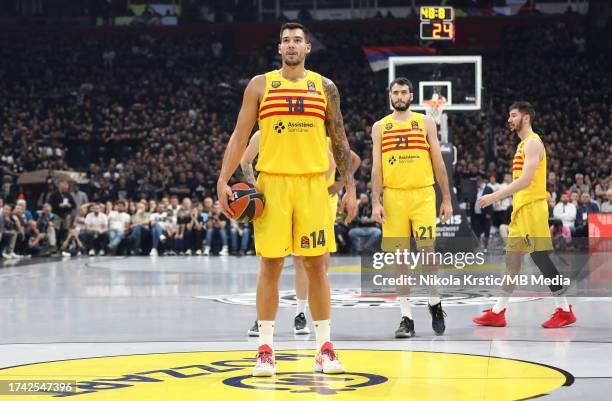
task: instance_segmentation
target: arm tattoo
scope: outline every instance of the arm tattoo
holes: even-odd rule
[[[354,185],[352,171],[350,149],[344,128],[344,123],[340,108],[340,98],[338,90],[334,83],[324,77],[323,82],[323,87],[328,101],[326,113],[326,122],[325,122],[327,133],[331,139],[332,151],[338,169],[343,178],[346,187]]]
[[[251,163],[247,163],[249,164],[241,165],[241,166],[244,177],[247,182],[252,184],[255,185],[256,181],[254,176],[254,172],[253,167]]]

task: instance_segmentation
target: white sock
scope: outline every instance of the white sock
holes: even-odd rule
[[[433,306],[438,304],[442,301],[441,300],[439,296],[430,296],[428,301],[429,305]]]
[[[566,297],[562,296],[563,297],[554,297],[555,302],[556,306],[562,308],[563,311],[568,312],[570,311],[569,305]]]
[[[296,316],[300,314],[301,313],[305,313],[308,305],[308,300],[306,299],[297,299],[296,314]]]
[[[411,307],[410,302],[408,297],[398,297],[397,299],[399,300],[401,312],[402,317],[407,317],[410,319],[412,319]]]
[[[505,309],[507,305],[509,300],[509,296],[500,296],[497,301],[493,307],[492,310],[493,313],[498,314],[503,310]]]
[[[325,343],[330,341],[330,320],[320,320],[318,321],[314,321],[315,334],[316,340],[317,353]]]
[[[270,321],[258,320],[259,336],[259,344],[260,346],[265,344],[269,346],[273,349],[274,321]]]

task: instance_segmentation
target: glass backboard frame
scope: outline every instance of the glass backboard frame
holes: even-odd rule
[[[389,83],[395,78],[396,68],[397,65],[415,64],[436,64],[440,63],[457,64],[474,64],[475,100],[473,104],[450,102],[444,105],[444,111],[461,111],[480,110],[482,102],[482,57],[478,55],[463,55],[461,56],[397,56],[389,57],[389,66],[388,70],[389,78]],[[426,111],[427,107],[424,103],[413,103],[410,107],[411,110],[418,111]],[[419,99],[422,100],[422,95],[423,85],[419,85]],[[452,83],[448,91],[452,93]],[[444,80],[443,76],[440,80]],[[388,105],[392,109],[391,104]]]

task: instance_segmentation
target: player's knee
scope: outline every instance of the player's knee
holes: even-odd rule
[[[325,265],[325,255],[320,256],[310,257],[304,257],[303,264],[309,279],[313,278],[322,277],[326,277]]]
[[[264,279],[277,278],[279,277],[283,267],[284,258],[262,258],[261,263],[259,275],[260,279]]]

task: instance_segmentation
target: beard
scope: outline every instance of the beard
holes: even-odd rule
[[[394,109],[394,110],[403,112],[404,111],[408,110],[409,106],[409,103],[393,102],[392,101],[392,106]]]
[[[302,60],[301,61],[298,57],[295,61],[289,60],[286,58],[284,58],[283,61],[284,64],[290,67],[294,67],[299,65],[300,64]]]
[[[516,124],[514,129],[511,128],[511,131],[518,132],[520,132],[522,130],[523,126],[522,120],[518,120],[520,121]]]

